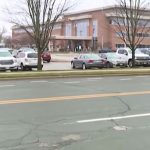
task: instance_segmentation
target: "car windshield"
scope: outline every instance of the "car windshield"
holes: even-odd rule
[[[26,56],[29,58],[37,58],[37,53],[30,53]]]
[[[136,49],[135,53],[137,54],[141,54],[142,53],[140,49]]]
[[[0,52],[0,57],[11,57],[12,56],[10,52],[6,51],[7,52]]]

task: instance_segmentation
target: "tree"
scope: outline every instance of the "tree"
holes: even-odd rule
[[[0,43],[4,42],[3,41],[3,37],[6,32],[6,29],[3,27],[4,28],[0,29]]]
[[[114,20],[116,26],[114,27],[115,31],[123,42],[124,42],[126,46],[127,46],[131,49],[132,53],[132,67],[136,66],[135,65],[135,51],[136,49],[144,39],[144,37],[150,30],[149,24],[148,24],[150,20],[148,12],[146,9],[147,4],[146,1],[142,0],[119,0],[119,7],[116,6],[116,16]]]
[[[11,36],[5,36],[3,39],[3,43],[4,43],[6,47],[11,47],[12,45],[12,40]]]
[[[72,6],[67,4],[69,4],[69,0],[23,0],[25,1],[23,11],[21,12],[16,12],[16,15],[20,14],[20,15],[16,21],[13,16],[13,20],[11,17],[11,22],[18,26],[20,28],[26,31],[27,34],[34,40],[36,47],[38,50],[38,70],[40,70],[42,69],[41,60],[41,55],[42,51],[47,48],[50,41],[52,37],[52,32],[55,25],[57,21],[63,14],[65,12]]]

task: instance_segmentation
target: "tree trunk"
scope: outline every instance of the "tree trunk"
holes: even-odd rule
[[[41,61],[42,63],[41,55],[41,51],[42,50],[38,49],[38,65],[37,70],[41,71],[43,66],[42,67]]]
[[[135,66],[135,50],[136,49],[132,48],[132,68],[136,67]]]

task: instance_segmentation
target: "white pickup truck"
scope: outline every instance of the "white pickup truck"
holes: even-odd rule
[[[135,64],[139,66],[149,66],[150,64],[150,56],[141,52],[137,50],[135,52]],[[132,52],[130,48],[118,48],[116,52],[118,54],[123,54],[127,56],[128,58],[128,66],[131,67],[132,67]]]

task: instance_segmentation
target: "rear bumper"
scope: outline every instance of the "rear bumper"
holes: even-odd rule
[[[49,57],[43,57],[43,59],[42,57],[43,61],[50,61],[52,59]]]

